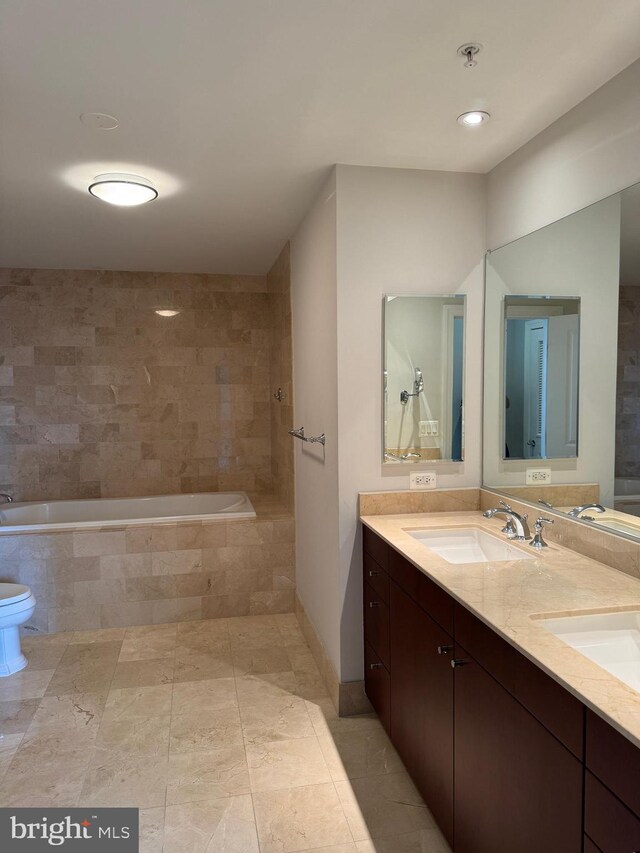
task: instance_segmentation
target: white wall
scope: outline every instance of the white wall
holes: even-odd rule
[[[551,467],[553,483],[599,482],[602,503],[613,506],[618,318],[618,287],[620,231],[620,195],[615,195],[493,252],[487,261],[486,300],[484,443],[484,483],[490,486],[503,487],[524,484],[526,467]],[[501,374],[504,338],[504,294],[568,296],[580,296],[579,439],[578,458],[533,461],[503,460],[502,429],[503,400]]]
[[[339,642],[338,484],[337,340],[336,194],[335,171],[291,240],[291,278],[294,406],[295,427],[304,426],[307,435],[326,433],[326,446],[303,443],[295,439],[295,478],[297,591],[335,669],[339,670]]]
[[[483,259],[485,248],[485,177],[480,175],[377,168],[337,166],[338,297],[338,400],[340,521],[341,679],[346,681],[362,679],[361,546],[357,518],[357,492],[408,488],[408,467],[381,465],[382,361],[382,296],[387,293],[467,293],[467,355],[465,369],[465,461],[461,463],[430,463],[428,468],[438,471],[438,487],[479,485],[481,477],[481,405],[482,367],[481,362],[483,299]]]
[[[487,217],[488,245],[492,249],[531,232],[640,181],[640,61],[639,59],[489,172]]]

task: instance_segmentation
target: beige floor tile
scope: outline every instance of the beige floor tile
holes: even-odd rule
[[[248,616],[244,617],[236,617],[228,619],[229,631],[231,646],[234,651],[253,649],[284,647],[284,639],[273,616]]]
[[[327,847],[315,848],[304,852],[307,853],[358,853],[358,849],[355,843],[347,843],[343,844],[333,845]]]
[[[176,642],[175,635],[171,634],[156,636],[152,634],[139,637],[135,636],[125,638],[122,644],[119,657],[119,662],[126,661],[172,658],[175,653]]]
[[[354,840],[359,841],[371,838],[393,838],[400,834],[435,828],[434,821],[407,773],[401,772],[386,775],[335,782],[335,786],[349,823]]]
[[[168,768],[168,758],[164,756],[132,755],[98,748],[92,755],[81,791],[79,805],[102,807],[135,807],[143,809],[164,806]]]
[[[179,715],[185,713],[200,711],[204,712],[229,708],[235,708],[238,704],[235,679],[231,678],[217,678],[198,681],[174,683],[173,688],[173,698],[172,711],[173,715]]]
[[[244,746],[240,745],[225,747],[205,752],[171,753],[169,759],[169,775],[167,791],[167,804],[173,804],[238,795],[251,792]]]
[[[357,842],[356,847],[357,853],[452,853],[451,849],[438,829],[434,828],[396,835],[390,838],[361,841]]]
[[[318,740],[334,781],[371,776],[375,776],[404,771],[404,766],[387,735],[380,726],[380,730],[339,732],[328,735],[321,735]]]
[[[31,727],[24,736],[12,764],[12,769],[21,769],[34,774],[34,769],[41,770],[48,768],[58,771],[62,777],[66,772],[65,763],[79,765],[88,763],[97,735],[97,727],[82,729],[74,729],[71,736],[68,728],[48,728],[32,730]]]
[[[39,768],[37,774],[31,769],[16,768],[13,761],[0,784],[0,807],[71,807],[75,805],[82,787],[85,765],[67,765],[63,774],[58,768]]]
[[[211,640],[220,639],[228,639],[229,633],[228,620],[224,618],[211,619],[192,621],[178,624],[177,629],[177,642],[179,643],[187,639],[191,639],[197,636]]]
[[[135,718],[160,717],[170,715],[172,707],[172,697],[173,687],[171,683],[155,686],[112,689],[108,695],[104,711],[103,720],[118,720]]]
[[[113,641],[80,643],[71,643],[65,649],[59,664],[60,668],[71,668],[77,666],[100,666],[108,664],[113,664],[117,661],[122,643],[118,640]]]
[[[204,800],[199,802],[168,806],[166,810],[165,827],[165,852],[170,853],[258,853],[258,844],[251,799],[248,795],[219,799]]]
[[[62,664],[57,668],[47,687],[45,695],[50,696],[58,696],[69,694],[98,692],[111,683],[116,667],[116,663],[86,661],[63,666]]]
[[[333,784],[327,783],[283,790],[255,793],[253,799],[261,853],[289,853],[351,842],[352,838],[344,813]]]
[[[96,747],[114,752],[125,752],[131,755],[137,754],[144,755],[166,755],[168,750],[170,722],[169,715],[162,717],[129,717],[117,719],[102,719],[97,736]]]
[[[24,733],[28,728],[41,700],[37,698],[35,699],[29,699],[0,702],[0,733],[7,735],[19,733]]]
[[[42,699],[28,730],[30,734],[37,731],[60,730],[66,731],[70,737],[76,732],[82,732],[98,727],[106,703],[107,689],[98,692],[88,693],[66,694],[58,696],[47,696]]]
[[[319,674],[315,675],[307,672],[296,673],[296,684],[295,693],[303,699],[312,700],[327,697],[328,690],[325,681]]]
[[[233,651],[232,657],[236,676],[244,676],[250,674],[260,674],[291,671],[292,669],[286,650],[282,648],[264,648],[260,649],[246,649]]]
[[[196,752],[209,751],[216,748],[242,744],[242,732],[238,710],[234,707],[203,713],[201,709],[173,716],[171,721],[170,744],[170,752],[175,753]]]
[[[55,671],[54,669],[49,670],[33,671],[27,669],[14,674],[10,678],[0,679],[0,703],[40,698],[44,695]]]
[[[230,654],[226,651],[207,653],[186,651],[176,655],[174,681],[183,682],[232,677],[234,672]]]
[[[66,646],[61,644],[49,644],[39,643],[34,645],[29,649],[22,648],[28,663],[28,670],[32,671],[55,669],[60,662],[65,652]]]
[[[173,659],[161,659],[138,661],[129,661],[117,663],[111,684],[111,689],[150,686],[154,686],[173,683],[174,663]]]
[[[178,623],[171,623],[169,624],[154,624],[140,625],[126,628],[125,635],[125,639],[137,639],[155,637],[177,637],[178,627]]]
[[[240,702],[246,705],[256,704],[269,699],[276,699],[295,694],[297,682],[294,673],[290,671],[285,672],[253,674],[236,677],[237,690]]]
[[[164,832],[165,812],[164,806],[159,808],[142,809],[139,814],[139,853],[162,853],[163,849]]]
[[[74,644],[79,643],[98,643],[114,641],[121,641],[124,639],[126,628],[106,628],[104,629],[77,631],[73,633],[69,642]]]
[[[177,638],[177,643],[175,648],[176,656],[182,658],[188,657],[191,654],[224,654],[229,656],[231,651],[231,646],[228,634],[220,635],[215,633],[209,634],[203,631],[199,631],[191,635],[180,634]]]
[[[252,792],[268,791],[323,783],[331,781],[331,776],[317,738],[313,737],[284,740],[258,744],[247,744],[246,751]]]
[[[262,743],[279,740],[286,740],[313,736],[315,733],[308,714],[304,700],[289,693],[276,698],[266,698],[258,703],[247,703],[240,697],[240,711],[244,738],[247,743]]]
[[[13,757],[19,746],[23,738],[23,733],[18,733],[14,734],[4,734],[0,735],[0,780],[8,769]]]

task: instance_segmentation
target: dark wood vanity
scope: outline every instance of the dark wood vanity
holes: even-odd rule
[[[454,853],[638,853],[640,849],[640,750],[514,648],[368,528],[364,526],[364,612],[366,693]]]

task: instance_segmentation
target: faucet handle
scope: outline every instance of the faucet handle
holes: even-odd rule
[[[498,503],[505,509],[509,511],[512,511],[512,506],[503,500],[501,498]]]
[[[539,516],[536,520],[534,529],[535,535],[533,539],[529,544],[533,547],[539,550],[543,548],[547,547],[547,543],[543,540],[542,532],[544,524],[554,524],[554,520],[541,516]]]
[[[536,527],[540,526],[540,529],[542,529],[542,525],[545,524],[554,524],[554,520],[551,519],[546,517],[541,516],[536,519]]]

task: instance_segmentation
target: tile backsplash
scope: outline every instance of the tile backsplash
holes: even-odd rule
[[[4,269],[0,271],[0,490],[11,492],[17,500],[81,498],[242,489],[254,494],[273,492],[271,377],[272,328],[276,309],[283,332],[287,320],[283,276],[278,281],[278,300],[270,296],[267,277],[90,271]],[[181,312],[169,318],[154,313],[162,307]],[[283,458],[276,471],[288,468]]]

